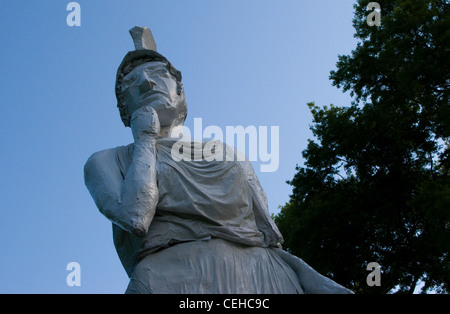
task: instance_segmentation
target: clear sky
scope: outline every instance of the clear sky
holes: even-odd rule
[[[3,148],[0,157],[1,176],[0,257],[0,293],[123,293],[129,281],[115,252],[110,222],[99,213],[84,184],[83,167],[88,157],[96,151],[132,143],[131,131],[122,125],[116,106],[114,85],[117,68],[127,52],[134,49],[128,30],[135,25],[144,25],[151,28],[160,52],[182,71],[188,104],[187,125],[192,131],[194,118],[202,118],[204,128],[209,125],[225,126],[280,126],[280,166],[276,172],[260,173],[258,160],[253,164],[268,198],[270,213],[279,213],[278,207],[288,201],[291,187],[284,182],[293,178],[297,164],[303,165],[302,153],[312,135],[309,129],[312,119],[306,104],[312,100],[321,105],[350,105],[350,97],[331,85],[328,73],[334,69],[339,54],[348,54],[356,45],[352,24],[354,0],[270,0],[182,0],[78,1],[81,7],[81,27],[69,27],[66,23],[68,1],[47,0],[43,1],[5,1],[0,9],[0,59],[2,76],[0,87],[2,115],[0,139]],[[69,287],[66,283],[68,262],[78,262],[81,267],[81,287]]]

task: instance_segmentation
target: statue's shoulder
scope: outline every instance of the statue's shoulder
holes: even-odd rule
[[[96,152],[91,155],[88,159],[86,163],[86,165],[102,163],[106,162],[109,160],[115,159],[115,157],[118,148],[110,148],[112,149],[107,149]]]
[[[121,163],[126,163],[130,156],[133,148],[133,144],[126,146],[121,146],[109,149],[102,150],[94,153],[89,157],[85,165],[85,171],[92,171],[96,172],[101,169],[110,168],[121,168]]]

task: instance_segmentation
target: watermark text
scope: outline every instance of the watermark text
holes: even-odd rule
[[[381,7],[379,3],[375,2],[370,2],[367,7],[367,10],[372,11],[369,15],[368,15],[366,20],[368,25],[371,27],[376,26],[380,26],[381,24]]]
[[[378,263],[374,262],[370,262],[367,266],[366,270],[372,272],[366,277],[366,282],[369,287],[377,286],[377,287],[381,286],[381,267]]]
[[[81,7],[79,3],[75,2],[71,2],[67,4],[66,10],[71,12],[67,15],[66,22],[69,27],[72,27],[77,26],[77,27],[81,26]]]
[[[66,280],[66,282],[69,287],[73,287],[75,286],[80,287],[81,285],[81,267],[79,263],[75,262],[71,262],[67,264],[66,270],[71,272],[67,275]]]
[[[243,126],[225,126],[225,135],[221,127],[213,125],[209,126],[203,129],[202,118],[194,118],[194,138],[210,139],[207,143],[197,141],[191,144],[192,133],[188,127],[184,126],[183,131],[176,134],[172,133],[170,136],[181,139],[172,146],[171,155],[174,161],[200,161],[204,159],[207,161],[243,161],[247,160],[246,153],[248,156],[248,161],[261,161],[260,172],[274,172],[278,170],[279,164],[279,126],[270,126],[270,141],[269,138],[269,126],[248,126],[244,128]],[[227,146],[223,146],[224,134]]]

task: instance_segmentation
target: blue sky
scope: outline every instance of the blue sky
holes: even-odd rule
[[[182,71],[188,104],[187,126],[192,130],[194,118],[202,118],[204,127],[215,124],[225,130],[225,126],[280,126],[280,165],[276,172],[260,174],[258,161],[253,163],[268,198],[270,213],[278,213],[278,207],[288,201],[291,188],[284,182],[294,177],[296,165],[304,163],[301,154],[312,135],[309,129],[312,119],[306,104],[312,100],[321,105],[350,105],[351,97],[330,85],[329,72],[334,69],[339,54],[348,54],[356,45],[352,23],[354,1],[346,0],[282,0],[278,1],[256,0],[191,0],[147,1],[141,0],[119,1],[78,1],[81,7],[81,27],[68,27],[66,23],[68,1],[48,0],[44,1],[10,1],[3,3],[0,13],[0,60],[2,72],[1,91],[2,118],[0,138],[3,148],[0,158],[1,175],[0,264],[0,293],[124,293],[128,280],[114,249],[110,222],[99,213],[84,185],[83,166],[89,156],[96,151],[132,143],[131,130],[122,126],[116,105],[114,90],[115,73],[123,57],[134,46],[127,30],[136,25],[145,25],[151,28],[160,52]],[[68,287],[66,282],[68,262],[78,262],[81,266],[81,287]]]

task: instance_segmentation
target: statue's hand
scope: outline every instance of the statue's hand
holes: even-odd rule
[[[160,124],[157,112],[156,113],[155,109],[149,106],[143,106],[135,111],[132,115],[131,120],[131,126],[132,132],[135,142],[141,140],[159,135],[160,131]]]

